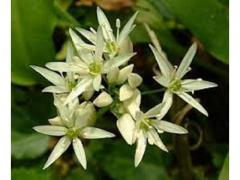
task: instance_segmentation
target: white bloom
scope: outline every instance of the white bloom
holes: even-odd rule
[[[48,68],[44,68],[32,65],[30,67],[32,68],[53,84],[52,86],[48,86],[41,91],[46,92],[58,94],[66,93],[70,93],[77,84],[77,81],[74,76],[74,73],[69,72],[65,75],[67,76],[63,76],[63,72],[70,71],[71,67],[72,66],[67,66],[67,64],[63,62],[59,62],[55,63],[56,62],[49,62],[51,63],[47,63],[46,66]],[[73,61],[72,57],[74,56],[73,49],[71,43],[68,43],[67,52],[66,62],[69,63],[70,63]],[[86,86],[88,85],[86,84],[85,84]],[[56,71],[58,72],[53,72]]]
[[[165,107],[165,103],[162,103],[157,105],[145,113],[141,111],[136,112],[136,114],[134,118],[129,114],[125,114],[121,116],[122,117],[117,120],[117,126],[121,134],[127,143],[131,145],[136,142],[137,144],[135,155],[135,167],[138,166],[143,157],[146,148],[147,142],[151,145],[155,145],[159,147],[161,149],[167,152],[168,151],[166,147],[163,143],[158,134],[158,133],[169,132],[169,133],[184,134],[188,133],[188,131],[182,127],[178,125],[162,120],[162,117],[166,114]]]
[[[71,143],[72,143],[74,151],[78,160],[85,170],[87,165],[85,153],[81,139],[93,139],[106,138],[110,138],[114,137],[114,134],[101,129],[89,126],[92,122],[89,122],[89,117],[93,116],[89,111],[89,107],[86,103],[79,105],[75,102],[72,104],[68,104],[68,106],[64,106],[61,104],[62,100],[55,97],[55,104],[58,109],[59,116],[49,120],[51,125],[37,126],[33,129],[40,133],[52,136],[62,136],[54,148],[43,168],[44,170],[48,167],[56,160],[67,150]]]
[[[110,57],[114,57],[117,54],[122,54],[129,53],[133,52],[132,43],[129,37],[130,32],[134,29],[135,25],[133,24],[135,19],[137,15],[137,12],[132,16],[120,32],[119,32],[121,24],[119,19],[116,20],[116,24],[117,30],[116,37],[114,36],[113,31],[107,18],[103,11],[98,7],[97,8],[97,17],[99,24],[103,29],[104,43],[104,52],[106,52]],[[76,28],[80,34],[84,36],[86,38],[94,45],[95,45],[97,40],[95,31],[92,28],[90,31],[80,28]],[[79,43],[79,47],[84,47],[90,50],[92,49],[92,46],[86,43]]]
[[[201,79],[190,79],[182,80],[182,78],[185,74],[191,70],[190,67],[189,67],[193,59],[197,49],[197,44],[195,43],[191,46],[186,54],[178,68],[174,67],[168,60],[165,54],[162,50],[154,32],[150,30],[148,26],[147,25],[147,29],[154,45],[155,46],[154,48],[151,44],[150,47],[156,59],[161,72],[156,76],[153,77],[158,83],[167,88],[167,90],[165,93],[164,97],[168,104],[170,109],[173,94],[175,94],[195,108],[200,112],[207,116],[208,116],[208,114],[204,107],[199,103],[190,95],[189,96],[188,92],[192,92],[199,90],[216,87],[218,85],[212,82],[206,81],[205,81]]]
[[[121,66],[129,61],[131,57],[135,55],[135,53],[131,53],[125,54],[120,55],[108,60],[103,60],[102,56],[103,54],[103,39],[102,28],[99,26],[97,33],[96,47],[94,52],[90,52],[81,54],[80,58],[76,56],[74,57],[72,62],[63,64],[56,63],[54,64],[59,64],[59,66],[69,66],[72,68],[66,68],[66,72],[73,72],[77,74],[79,74],[79,82],[74,89],[69,95],[65,103],[66,104],[86,91],[91,91],[91,89],[97,91],[102,87],[102,75],[106,74],[107,73],[113,69],[118,67]],[[70,32],[72,39],[74,39],[75,35],[73,34],[75,34],[71,29]]]

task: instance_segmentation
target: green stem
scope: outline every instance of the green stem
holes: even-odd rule
[[[162,88],[158,89],[152,90],[142,92],[141,94],[144,95],[149,95],[159,93],[164,91],[165,89],[166,88]]]

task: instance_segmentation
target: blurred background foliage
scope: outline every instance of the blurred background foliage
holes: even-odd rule
[[[139,179],[147,180],[170,179],[215,179],[224,180],[228,179],[228,134],[229,130],[228,119],[229,106],[228,101],[228,15],[228,0],[85,0],[12,0],[12,111],[12,180],[59,180],[63,179],[70,180],[81,179],[85,180],[102,179],[132,180]],[[138,54],[133,60],[136,70],[144,79],[144,83],[141,88],[142,92],[160,88],[152,79],[152,68],[156,63],[148,47],[149,39],[142,23],[147,23],[155,30],[161,43],[169,58],[174,64],[178,64],[189,46],[195,40],[198,44],[198,53],[192,65],[193,70],[188,74],[192,77],[200,77],[217,83],[220,87],[206,91],[195,93],[209,112],[209,118],[204,117],[193,109],[185,118],[183,123],[189,130],[190,134],[186,137],[163,135],[163,140],[171,151],[167,154],[154,147],[148,147],[143,160],[138,168],[133,167],[134,148],[127,145],[121,138],[115,127],[115,119],[107,114],[104,119],[99,119],[98,126],[105,128],[117,134],[117,138],[112,140],[92,141],[85,141],[88,164],[88,168],[85,172],[76,162],[71,149],[51,167],[45,171],[41,169],[49,153],[56,142],[56,139],[37,134],[32,130],[33,126],[47,123],[47,119],[53,117],[56,113],[52,103],[52,95],[41,93],[41,89],[48,83],[29,68],[30,64],[42,66],[47,62],[64,60],[69,27],[79,26],[84,28],[97,27],[96,6],[100,6],[105,11],[114,26],[114,18],[120,17],[123,24],[136,10],[140,11],[136,21],[137,26],[131,35],[134,45],[134,49]],[[142,109],[158,104],[162,97],[162,93],[143,93]]]

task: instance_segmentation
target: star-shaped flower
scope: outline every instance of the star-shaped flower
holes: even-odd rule
[[[111,133],[101,129],[90,126],[92,119],[89,119],[95,111],[91,108],[94,108],[93,105],[88,104],[85,102],[79,105],[76,100],[66,106],[63,105],[62,100],[56,99],[57,98],[55,95],[55,104],[58,110],[59,116],[49,120],[51,125],[35,126],[33,129],[40,133],[52,136],[57,136],[61,137],[57,144],[55,146],[53,150],[43,168],[44,170],[48,167],[64,153],[68,148],[72,144],[75,154],[78,160],[85,170],[87,165],[85,153],[83,145],[81,139],[90,139],[111,138],[115,136],[115,135]]]
[[[162,50],[154,32],[147,26],[146,26],[149,34],[152,40],[154,46],[149,45],[156,59],[160,71],[157,75],[153,77],[159,84],[167,88],[167,89],[164,95],[164,101],[168,104],[169,108],[171,107],[173,94],[175,94],[195,108],[200,112],[207,116],[208,114],[204,107],[199,103],[190,95],[187,93],[204,89],[216,87],[218,84],[200,79],[182,79],[185,74],[191,70],[190,65],[193,59],[197,49],[197,44],[195,43],[190,47],[179,66],[180,67],[174,67],[168,60],[165,54]]]
[[[189,133],[186,129],[178,125],[162,120],[166,113],[165,109],[166,103],[162,103],[157,105],[145,113],[141,111],[136,112],[135,118],[129,114],[125,114],[117,120],[117,126],[121,134],[127,143],[131,145],[136,142],[137,144],[135,155],[135,167],[137,167],[141,161],[143,157],[146,148],[147,142],[151,145],[155,145],[161,149],[167,152],[168,151],[166,147],[163,143],[158,134],[158,133],[169,132],[169,133],[184,134]]]
[[[116,28],[117,26],[116,38],[113,32],[112,28],[106,16],[102,10],[98,7],[97,8],[97,17],[99,24],[102,28],[103,29],[104,43],[104,52],[106,52],[110,57],[114,57],[115,55],[120,54],[131,53],[133,50],[132,43],[129,37],[129,35],[134,28],[135,27],[134,22],[136,18],[138,12],[135,13],[128,21],[120,32],[120,28],[121,24],[119,19],[116,20]],[[95,30],[91,28],[90,31],[80,28],[76,28],[77,31],[86,38],[94,45],[95,45],[97,40]],[[90,50],[91,48],[92,50],[92,45],[88,44],[85,43],[84,46]],[[83,45],[79,44],[78,48],[83,47]]]
[[[77,83],[76,79],[74,78],[74,74],[72,73],[67,73],[65,77],[63,74],[63,72],[69,71],[65,68],[71,68],[69,67],[63,67],[60,65],[65,63],[59,62],[53,69],[51,63],[47,63],[46,66],[50,69],[40,67],[33,65],[29,66],[32,68],[53,84],[52,86],[48,86],[41,91],[46,92],[58,94],[63,93],[70,93]],[[69,42],[67,48],[67,53],[66,62],[70,63],[71,61],[72,63],[73,52],[73,48],[71,44]],[[59,72],[61,73],[57,73],[51,70],[54,70]]]

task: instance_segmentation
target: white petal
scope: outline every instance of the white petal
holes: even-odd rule
[[[96,36],[93,32],[86,30],[82,28],[76,28],[77,31],[92,43],[95,44],[96,44]]]
[[[136,112],[139,111],[140,111],[141,95],[140,91],[137,88],[134,92],[133,96],[128,100],[126,101],[124,101],[124,106],[132,116],[133,117],[135,118]]]
[[[155,117],[163,112],[162,111],[162,110],[165,105],[165,102],[163,102],[155,106],[150,109],[145,113],[149,118],[154,117]]]
[[[193,97],[186,93],[182,92],[183,93],[178,93],[176,94],[186,102],[192,106],[200,112],[204,114],[206,116],[208,116],[208,114],[204,107],[199,103],[198,104],[198,100],[197,102]]]
[[[56,160],[67,150],[71,143],[71,140],[67,137],[65,136],[61,138],[56,145],[53,150],[43,168],[44,169],[46,169],[48,167]]]
[[[68,63],[72,62],[72,58],[74,55],[74,48],[71,42],[69,40],[67,43],[67,47],[66,62]]]
[[[152,130],[148,132],[148,136],[151,140],[153,144],[154,144],[164,151],[167,152],[168,152],[167,148],[166,147],[163,143],[161,139],[155,130]]]
[[[83,102],[75,111],[75,117],[76,115],[75,122],[74,126],[77,128],[79,128],[86,127],[86,126],[94,124],[96,119],[96,111],[94,105],[90,102]]]
[[[96,59],[101,59],[102,57],[102,55],[104,47],[104,43],[103,34],[101,26],[99,26],[97,30],[97,35],[96,44],[96,48],[95,53]]]
[[[124,101],[132,97],[134,93],[134,89],[133,89],[128,85],[126,84],[122,86],[121,87],[119,91],[119,97],[120,101]]]
[[[52,136],[64,136],[67,132],[67,128],[66,128],[62,126],[45,125],[44,125],[42,126],[37,126],[33,127],[34,130],[40,133]]]
[[[68,96],[67,99],[66,99],[64,104],[66,105],[67,104],[80,95],[91,85],[92,81],[91,79],[84,79],[80,81],[77,85]]]
[[[123,54],[132,53],[133,51],[133,44],[130,39],[129,36],[119,45],[119,55]]]
[[[145,114],[141,111],[137,111],[139,112],[136,112],[136,118],[135,116],[136,121],[140,121],[144,119],[145,118]]]
[[[93,86],[96,91],[100,91],[99,90],[101,86],[102,78],[101,79],[101,74],[97,76],[96,76],[93,81]]]
[[[161,85],[165,87],[168,87],[169,86],[169,82],[171,82],[168,80],[171,80],[166,77],[161,75],[159,76],[154,76],[153,79]]]
[[[183,80],[181,84],[183,89],[184,89],[185,92],[190,92],[194,91],[199,90],[210,88],[217,87],[217,84],[212,82],[207,81],[199,79],[186,79],[188,80]]]
[[[80,136],[86,139],[94,139],[107,138],[111,138],[116,136],[114,134],[104,130],[97,128],[91,127],[87,127],[85,128],[80,132]]]
[[[83,41],[72,29],[69,29],[69,33],[75,47],[78,51],[82,51],[80,50],[85,49],[92,51],[93,51],[95,50],[95,46],[93,45],[88,44]]]
[[[171,77],[172,69],[173,68],[169,68],[170,61],[169,63],[167,59],[166,60],[164,56],[159,53],[161,52],[159,52],[151,45],[149,45],[156,59],[158,65],[160,69],[162,74],[167,78],[170,78]]]
[[[85,170],[87,166],[87,164],[86,157],[83,145],[81,141],[77,138],[76,138],[72,140],[73,144],[73,148],[76,156],[78,160],[83,167]]]
[[[118,129],[120,132],[122,136],[129,145],[132,145],[133,143],[133,136],[135,127],[135,123],[131,116],[132,115],[126,114],[124,114],[124,115],[120,117],[117,121],[117,125]]]
[[[197,48],[197,44],[195,43],[193,43],[193,44],[189,49],[185,55],[178,69],[177,68],[176,77],[177,78],[181,79],[186,73],[187,71],[188,73],[188,69],[192,61],[194,56],[195,56]]]
[[[30,67],[32,68],[40,74],[49,81],[55,85],[63,85],[65,83],[64,78],[60,76],[60,75],[45,68],[40,67],[32,65]]]
[[[147,140],[143,133],[144,132],[140,132],[139,136],[137,140],[137,145],[135,155],[135,167],[137,167],[141,161],[142,159],[146,148]]]
[[[108,83],[112,84],[116,82],[119,74],[119,68],[117,67],[115,68],[114,68],[107,73],[107,77]]]
[[[103,33],[104,37],[106,40],[115,41],[114,34],[113,36],[112,29],[108,20],[103,11],[98,7],[97,8],[97,18],[100,26],[101,25],[103,28]]]
[[[45,88],[41,91],[43,92],[54,93],[58,94],[59,93],[64,93],[69,92],[69,89],[65,88],[67,87],[61,86],[49,86]]]
[[[167,90],[166,90],[163,97],[163,102],[162,100],[163,106],[162,105],[161,110],[160,114],[157,115],[158,119],[162,119],[167,113],[171,107],[173,102],[173,93],[171,91]]]
[[[113,101],[112,97],[107,93],[106,92],[102,92],[94,101],[93,103],[98,107],[104,107],[110,105]]]
[[[64,62],[50,62],[45,65],[48,69],[54,70],[52,71],[64,72],[68,72],[72,69],[71,68],[68,63]]]
[[[119,42],[117,42],[121,45],[128,36],[133,29],[134,26],[133,25],[134,22],[138,13],[137,11],[129,20],[125,25],[122,30],[119,36]]]
[[[50,119],[48,119],[48,122],[52,125],[59,126],[63,126],[63,124],[61,118],[58,116],[55,117]]]
[[[120,55],[118,56],[113,58],[113,59],[107,61],[104,65],[104,72],[106,73],[110,71],[112,69],[120,66],[128,62],[136,53],[128,53],[130,54],[126,54]]]
[[[128,76],[132,71],[134,66],[132,63],[131,65],[129,65],[123,68],[119,71],[118,79],[117,80],[117,84],[121,84],[125,82],[127,80]]]
[[[129,74],[128,78],[128,82],[131,87],[134,88],[138,87],[142,82],[143,81],[141,76],[135,73],[130,73],[132,74]]]
[[[161,120],[157,122],[156,123],[156,127],[158,127],[158,129],[159,129],[166,132],[180,134],[185,134],[189,132],[184,128],[176,124],[166,121]]]

